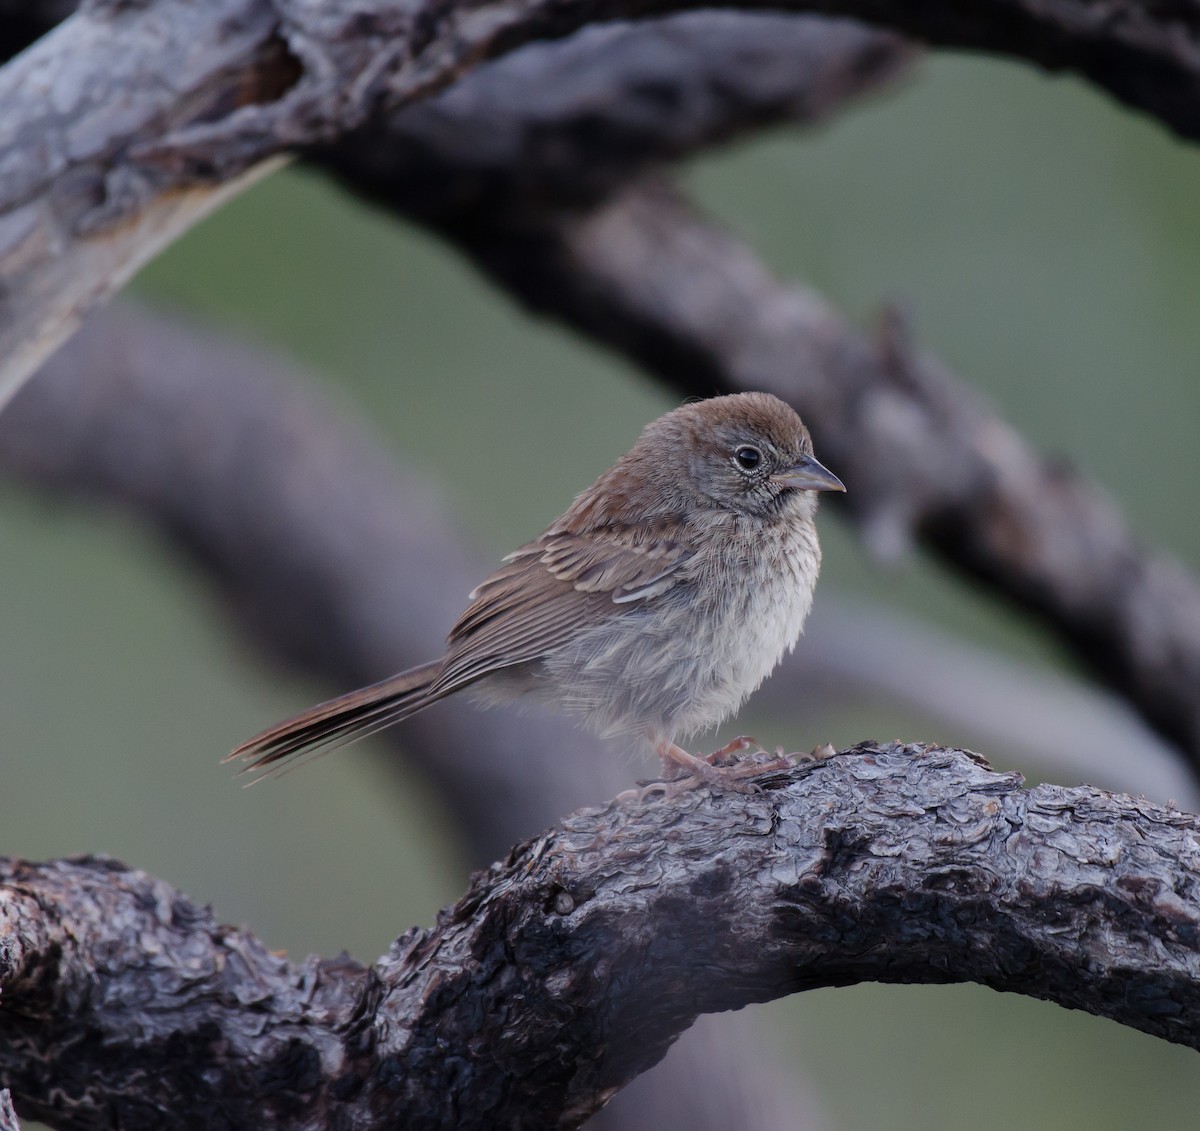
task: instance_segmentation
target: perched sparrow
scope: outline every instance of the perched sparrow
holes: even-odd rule
[[[556,703],[600,733],[647,739],[669,769],[681,765],[688,776],[710,781],[737,776],[737,768],[719,767],[680,748],[674,739],[712,728],[738,709],[797,641],[811,605],[821,557],[814,520],[817,491],[844,490],[841,481],[814,458],[808,431],[791,407],[767,393],[743,393],[687,404],[648,424],[634,446],[537,539],[507,556],[500,568],[470,594],[470,604],[451,630],[444,657],[312,708],[246,741],[230,755],[262,769],[303,751],[336,746],[391,725],[464,688],[491,702],[523,697]]]

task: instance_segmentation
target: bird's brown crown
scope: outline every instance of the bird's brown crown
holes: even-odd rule
[[[686,404],[652,422],[644,429],[632,449],[577,499],[562,521],[567,529],[627,524],[655,514],[668,517],[696,508],[759,514],[770,513],[786,490],[771,481],[771,474],[788,467],[812,450],[808,430],[792,408],[771,393],[752,392],[723,396]]]

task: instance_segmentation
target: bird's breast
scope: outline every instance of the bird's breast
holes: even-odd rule
[[[567,707],[604,732],[684,737],[714,727],[738,709],[797,641],[810,607],[821,558],[812,521],[767,528],[743,519],[707,536],[673,587],[650,599],[614,607],[613,614],[546,659],[551,677]]]
[[[808,522],[753,528],[731,537],[725,545],[714,549],[707,564],[713,584],[697,586],[699,590],[719,594],[711,617],[712,647],[728,655],[729,682],[746,686],[745,695],[757,687],[798,640],[810,609],[821,560],[814,524]]]

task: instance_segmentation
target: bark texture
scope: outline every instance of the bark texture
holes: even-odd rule
[[[455,6],[429,0],[223,0],[200,6],[181,0],[92,0],[0,71],[0,103],[6,107],[6,127],[0,131],[0,272],[16,280],[8,316],[0,324],[0,395],[9,395],[77,324],[80,317],[158,248],[194,223],[265,161],[281,153],[334,140],[377,115],[428,95],[482,62],[533,40],[560,38],[593,23],[687,11],[684,0],[579,0],[567,6],[555,0],[464,0]],[[1156,115],[1186,137],[1200,136],[1200,51],[1194,43],[1198,15],[1190,10],[1126,1],[1115,14],[1082,0],[908,4],[871,0],[777,0],[768,7],[852,17],[888,26],[935,44],[989,50],[1080,73],[1126,102]],[[12,35],[29,28],[26,17]]]
[[[107,859],[5,864],[0,925],[1,1069],[22,1110],[61,1127],[108,1127],[117,1104],[125,1127],[574,1127],[656,1059],[697,1016],[810,988],[859,982],[978,982],[1106,1016],[1178,1043],[1200,1046],[1200,818],[1088,788],[1022,787],[1018,776],[992,774],[976,755],[934,747],[869,744],[761,778],[755,795],[692,792],[668,804],[661,797],[579,811],[474,878],[469,892],[430,929],[408,931],[369,969],[342,958],[291,964],[246,933],[221,926],[165,884]]]

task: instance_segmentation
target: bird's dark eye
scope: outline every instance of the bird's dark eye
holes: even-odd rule
[[[734,453],[734,459],[740,468],[747,471],[751,471],[755,469],[761,464],[763,457],[762,453],[758,448],[748,445],[744,445],[737,448]]]

